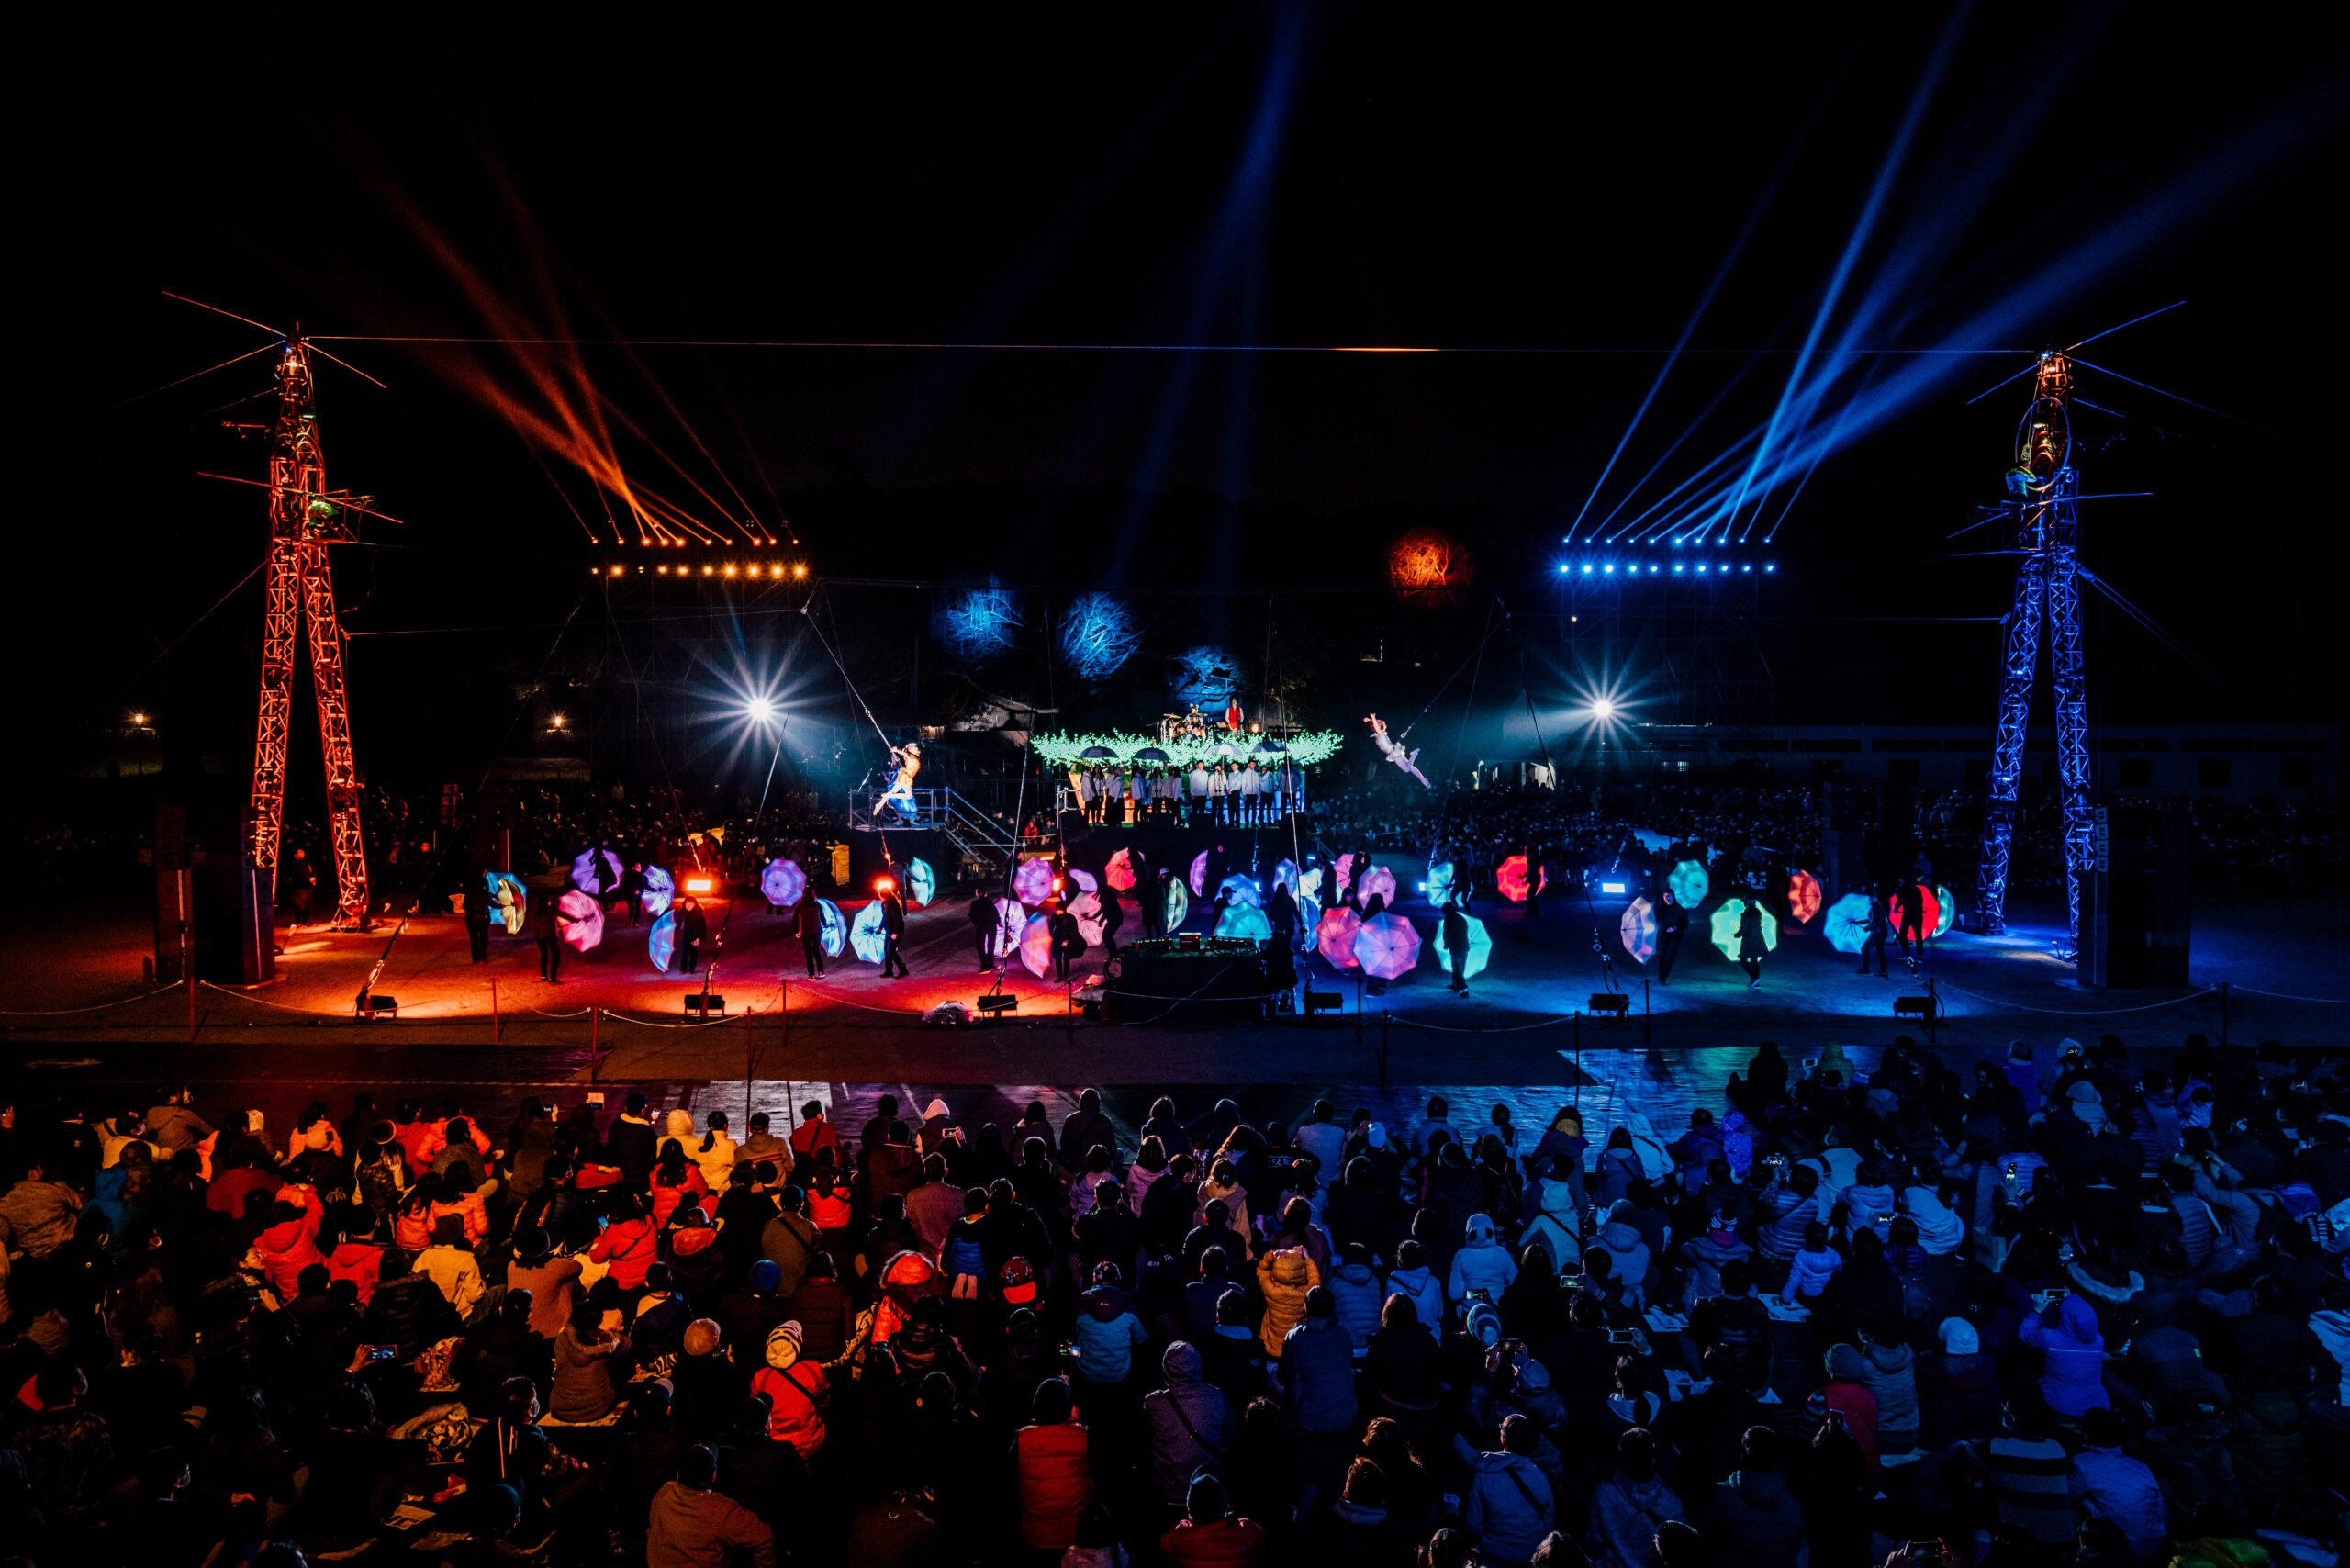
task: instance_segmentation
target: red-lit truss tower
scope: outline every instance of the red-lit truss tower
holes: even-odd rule
[[[298,332],[287,339],[277,371],[280,410],[273,429],[270,477],[272,544],[266,569],[266,603],[258,721],[244,851],[251,913],[265,934],[281,852],[289,721],[298,633],[307,620],[331,830],[339,928],[363,927],[370,906],[344,666],[343,635],[336,613],[327,545],[354,538],[346,518],[351,510],[364,510],[370,498],[327,491],[313,395],[309,346]]]

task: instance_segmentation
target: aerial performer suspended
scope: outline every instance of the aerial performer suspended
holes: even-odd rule
[[[890,747],[891,756],[898,769],[891,786],[877,806],[896,804],[906,816],[917,815],[912,792],[913,782],[921,768],[921,755],[918,744],[910,743],[902,747]]]
[[[1426,788],[1433,788],[1416,767],[1417,748],[1407,752],[1399,741],[1390,736],[1385,722],[1373,714],[1367,717],[1373,742],[1387,761],[1400,768]]]

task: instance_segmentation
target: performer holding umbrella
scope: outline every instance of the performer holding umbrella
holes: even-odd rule
[[[1763,917],[1759,900],[1748,899],[1740,917],[1738,937],[1740,963],[1750,977],[1750,989],[1759,989],[1762,963],[1768,950],[1762,924]]]
[[[1667,983],[1687,926],[1687,912],[1669,886],[1661,893],[1656,911],[1656,977],[1659,983]]]

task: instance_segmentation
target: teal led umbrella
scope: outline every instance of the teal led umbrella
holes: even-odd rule
[[[1695,860],[1683,860],[1675,865],[1666,878],[1667,883],[1675,899],[1684,909],[1695,910],[1703,902],[1709,890],[1709,879],[1706,867]]]
[[[1739,961],[1740,924],[1750,901],[1731,896],[1709,916],[1709,933],[1712,943],[1732,962]],[[1778,922],[1769,909],[1758,903],[1754,906],[1760,911],[1762,930],[1766,951],[1775,950],[1778,937]]]
[[[1937,885],[1932,889],[1938,910],[1938,915],[1931,933],[1936,938],[1945,935],[1954,926],[1956,914],[1956,902],[1946,886]]]
[[[905,876],[908,902],[917,908],[926,907],[935,900],[937,887],[936,874],[925,860],[917,857],[909,860],[905,868]]]
[[[847,937],[849,947],[856,957],[864,962],[878,964],[883,960],[887,939],[882,925],[882,906],[878,898],[863,906],[850,923]]]
[[[818,902],[821,918],[820,946],[826,958],[837,958],[841,956],[846,945],[847,924],[839,907],[832,901],[820,898]]]
[[[1493,942],[1484,922],[1478,917],[1465,916],[1467,930],[1467,945],[1464,954],[1462,979],[1473,978],[1483,971],[1490,962]],[[1450,969],[1450,952],[1442,946],[1440,926],[1438,939],[1427,945],[1439,972],[1449,976]]]
[[[1270,920],[1262,910],[1251,904],[1236,902],[1227,905],[1218,919],[1214,935],[1219,937],[1261,941],[1269,939],[1273,933]]]
[[[1425,882],[1425,892],[1428,902],[1440,907],[1449,900],[1456,879],[1456,870],[1454,862],[1448,860],[1430,864]]]

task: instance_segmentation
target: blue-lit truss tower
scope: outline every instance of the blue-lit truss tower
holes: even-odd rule
[[[2047,629],[2062,801],[2062,835],[2066,871],[2070,948],[2077,949],[2079,935],[2079,880],[2092,848],[2092,814],[2079,606],[2077,474],[2070,462],[2069,419],[2070,362],[2063,353],[2042,354],[2037,369],[2034,398],[2020,427],[2015,466],[2007,474],[2020,562],[2012,609],[2005,621],[2005,655],[1996,748],[1991,770],[1978,890],[1980,919],[1986,934],[2001,934],[2022,763],[2043,622]]]

